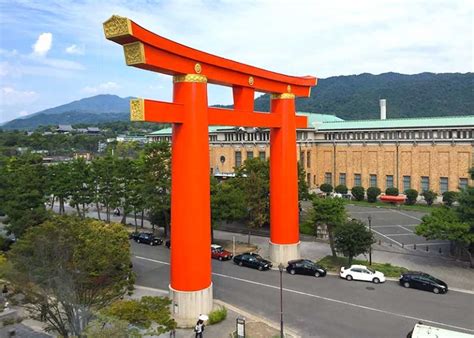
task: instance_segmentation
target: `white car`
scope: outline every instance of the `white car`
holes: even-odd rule
[[[349,281],[354,280],[370,281],[376,284],[385,282],[385,277],[383,273],[374,270],[363,265],[353,265],[349,268],[341,267],[340,273],[340,277],[345,279]]]

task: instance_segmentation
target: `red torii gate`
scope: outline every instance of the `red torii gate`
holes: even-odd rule
[[[180,324],[192,324],[199,314],[209,313],[212,309],[212,291],[210,245],[210,187],[209,162],[208,125],[265,127],[270,128],[270,257],[274,263],[285,263],[289,260],[299,258],[298,194],[296,128],[307,128],[307,118],[295,115],[295,96],[309,97],[312,86],[316,85],[316,77],[296,77],[279,74],[216,56],[182,45],[150,32],[127,18],[118,16],[113,16],[103,24],[106,38],[123,46],[127,65],[173,76],[173,103],[141,99],[131,99],[131,121],[173,123],[172,146],[171,229],[171,267],[170,296],[172,300],[172,312]],[[207,94],[207,83],[229,86],[233,88],[234,109],[227,109],[208,107]],[[272,94],[270,113],[254,112],[254,96],[255,90]]]

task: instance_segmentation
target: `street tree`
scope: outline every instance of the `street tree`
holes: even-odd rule
[[[312,203],[312,208],[309,215],[308,220],[315,230],[315,234],[317,237],[318,228],[325,226],[326,228],[333,257],[337,256],[336,254],[334,238],[334,230],[348,219],[346,214],[344,201],[340,198],[322,198],[314,197]]]
[[[94,189],[95,191],[93,176],[94,175],[89,164],[83,158],[79,158],[72,161],[68,167],[69,171],[68,175],[69,181],[67,185],[70,192],[70,202],[71,207],[75,208],[79,217],[84,218],[86,217],[86,213],[88,209],[88,205],[93,202],[94,198]]]
[[[269,162],[258,158],[254,158],[252,159],[247,159],[242,166],[236,169],[236,184],[242,190],[245,197],[245,201],[247,212],[247,225],[251,228],[257,228],[269,223]]]
[[[306,170],[305,172],[303,165],[302,167],[298,161],[298,197],[299,201],[303,200],[307,200],[309,197],[309,190],[308,183],[306,177],[307,177]]]
[[[454,252],[459,258],[462,253],[464,253],[469,257],[471,268],[474,268],[474,252],[473,248],[474,238],[474,234],[469,223],[460,219],[459,214],[453,209],[445,206],[433,210],[430,215],[426,215],[422,218],[422,222],[414,229],[416,234],[424,237],[429,240],[437,239],[438,240],[450,240],[454,245]]]
[[[53,210],[56,198],[59,204],[58,210],[59,214],[65,214],[65,203],[68,199],[71,193],[71,179],[70,175],[71,171],[71,167],[70,163],[64,162],[60,162],[60,163],[53,165],[47,167],[46,185],[47,195],[51,197],[50,203]]]
[[[77,217],[57,215],[38,226],[28,229],[20,240],[12,246],[4,276],[17,290],[25,296],[24,305],[31,313],[34,319],[46,321],[48,330],[53,330],[63,337],[80,336],[93,316],[94,311],[98,311],[122,297],[133,282],[131,270],[130,250],[127,231],[119,224],[107,224],[101,221],[89,219],[83,220]]]
[[[336,249],[346,257],[348,257],[348,266],[352,264],[353,257],[369,252],[371,246],[375,241],[372,232],[367,228],[365,224],[358,220],[352,220],[336,227],[334,232],[335,244]]]
[[[120,199],[122,195],[122,187],[120,184],[120,177],[118,173],[117,157],[107,156],[94,159],[92,162],[92,176],[94,177],[95,197],[96,202],[104,206],[106,211],[106,221],[110,223],[110,215],[111,211],[118,207],[120,203]]]

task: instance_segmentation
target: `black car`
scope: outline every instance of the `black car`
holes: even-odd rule
[[[152,245],[152,246],[157,245],[161,245],[163,242],[163,240],[157,237],[156,237],[151,233],[139,233],[139,234],[132,237],[137,243],[142,243]]]
[[[260,270],[260,271],[269,269],[272,267],[272,263],[270,261],[263,259],[260,255],[253,253],[242,253],[244,254],[236,255],[233,259],[234,263],[239,265],[240,266],[245,266],[253,268]]]
[[[409,272],[411,271],[401,274],[399,281],[400,285],[406,288],[414,288],[433,292],[437,294],[440,293],[446,293],[448,290],[448,285],[444,282],[426,273],[420,272]]]
[[[292,275],[297,274],[309,275],[317,277],[322,277],[326,276],[327,270],[323,267],[317,264],[310,260],[306,259],[299,259],[297,260],[293,260],[288,262],[288,266],[286,267],[286,271]]]

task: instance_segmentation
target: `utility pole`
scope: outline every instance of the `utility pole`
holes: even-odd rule
[[[370,244],[369,253],[369,264],[371,267],[372,263],[372,243]],[[372,236],[371,224],[372,218],[370,214],[368,217],[369,230]]]

